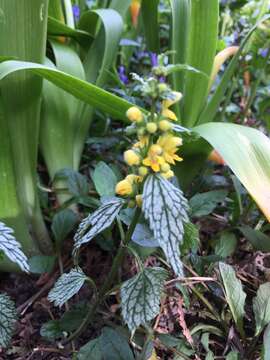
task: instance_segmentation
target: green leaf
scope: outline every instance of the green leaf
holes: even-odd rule
[[[170,47],[173,52],[172,57],[172,64],[186,64],[187,47],[188,43],[189,25],[190,18],[191,6],[190,0],[170,0],[171,10],[172,8],[171,33],[171,43]],[[172,77],[173,85],[174,90],[182,92],[184,91],[184,73],[180,72],[181,73],[173,73]],[[178,25],[181,24],[181,26]]]
[[[100,342],[98,337],[97,339],[95,339],[90,341],[82,347],[80,349],[77,355],[77,360],[103,360],[102,353],[100,349]]]
[[[270,323],[270,283],[261,284],[258,290],[257,295],[253,300],[253,310],[255,315],[256,325],[256,332],[255,336],[258,336],[263,330],[265,326],[269,323]]]
[[[94,173],[93,171],[92,177],[95,187],[100,196],[114,196],[115,194],[115,187],[117,183],[117,178],[115,174],[111,168],[105,163],[103,162],[99,162],[95,168]]]
[[[208,123],[194,128],[194,131],[210,143],[219,153],[223,158],[226,163],[232,170],[249,192],[266,216],[270,221],[270,204],[268,200],[270,196],[270,140],[261,131],[240,125],[220,123]]]
[[[219,264],[219,268],[223,283],[225,291],[225,296],[229,306],[232,313],[233,318],[236,324],[237,328],[242,336],[244,335],[243,324],[243,319],[245,312],[244,307],[245,303],[246,295],[242,288],[242,285],[239,279],[237,278],[233,267],[227,264],[220,262]]]
[[[98,208],[95,212],[91,214],[82,221],[74,238],[75,242],[75,250],[79,248],[82,244],[87,243],[93,239],[97,235],[109,227],[110,227],[113,222],[117,216],[124,204],[123,200],[119,198],[113,198],[112,200],[108,200],[105,204]],[[90,226],[92,228],[89,230]]]
[[[131,2],[131,0],[125,0],[125,2],[122,1],[124,0],[111,0],[111,2],[109,6],[110,9],[114,9],[115,10],[121,15],[124,20],[125,18],[126,14],[130,6]]]
[[[231,79],[234,73],[239,65],[239,59],[250,38],[254,32],[261,23],[261,21],[252,28],[243,41],[238,51],[231,61],[224,74],[214,94],[201,113],[197,124],[207,123],[213,121],[216,114],[225,94],[227,89],[231,86]],[[265,17],[265,21],[268,17]]]
[[[237,239],[235,235],[233,233],[229,232],[223,232],[215,245],[215,254],[225,259],[226,258],[230,256],[235,252],[237,245]]]
[[[60,71],[39,64],[27,62],[10,60],[12,61],[5,61],[0,64],[0,80],[4,79],[7,76],[17,71],[28,70],[46,79],[86,103],[118,119],[126,121],[126,112],[133,104],[94,85],[70,75]]]
[[[181,252],[189,252],[190,250],[195,251],[198,249],[200,242],[199,231],[198,227],[194,224],[190,222],[184,224],[184,236],[183,243],[181,246]]]
[[[237,352],[231,352],[227,355],[225,360],[238,360],[240,359],[239,355],[241,355]]]
[[[141,11],[144,28],[144,32],[146,41],[147,50],[157,54],[160,52],[159,26],[158,17],[158,10],[159,0],[142,0],[141,7]]]
[[[52,342],[56,340],[61,338],[63,334],[63,332],[60,326],[60,324],[58,320],[51,320],[43,324],[42,325],[40,331],[40,335],[47,340]]]
[[[34,256],[29,259],[30,271],[31,273],[38,274],[51,273],[55,265],[56,259],[56,257],[54,256],[50,256],[36,255],[38,256]]]
[[[13,333],[15,329],[15,325],[17,318],[17,314],[15,304],[8,296],[4,294],[0,294],[0,346],[6,348],[9,344]]]
[[[213,190],[215,191],[211,191],[204,193],[194,195],[190,200],[189,203],[191,210],[191,216],[196,217],[206,216],[212,213],[219,203],[222,203],[225,199],[228,193],[227,191],[223,190]]]
[[[85,31],[80,30],[69,27],[60,21],[50,16],[48,18],[48,35],[51,36],[62,36],[69,37],[77,41],[83,46],[85,46],[85,45],[93,40],[93,38],[90,34]]]
[[[78,216],[70,209],[64,209],[54,215],[52,222],[52,226],[51,227],[55,240],[60,244],[65,240],[68,234],[73,230],[75,226],[78,221]]]
[[[207,353],[205,360],[214,360],[215,359],[214,356],[213,352],[211,351]]]
[[[85,176],[74,170],[70,169],[62,169],[64,170],[60,170],[55,176],[55,179],[64,179],[67,181],[68,189],[70,193],[77,197],[84,196],[88,195],[89,189],[89,185],[86,176]]]
[[[264,340],[263,338],[264,344],[264,355],[263,359],[266,360],[270,360],[270,324],[269,324],[266,329],[264,335]]]
[[[163,287],[168,274],[163,268],[146,268],[135,276],[124,283],[121,287],[121,293],[122,315],[130,330],[133,331],[137,329],[141,325],[145,325],[159,314],[160,306],[160,298]]]
[[[180,258],[180,245],[183,240],[184,228],[184,224],[188,222],[187,210],[188,206],[187,201],[181,190],[177,188],[171,183],[162,177],[154,175],[147,176],[144,186],[143,195],[143,210],[145,217],[149,222],[149,225],[154,234],[154,238],[158,241],[173,269],[176,274],[183,277],[183,270]]]
[[[100,345],[102,354],[102,358],[107,359],[108,357],[112,360],[134,360],[134,356],[125,337],[115,330],[107,327],[102,330],[102,333],[100,339]]]
[[[208,76],[211,74],[215,56],[218,36],[219,6],[219,0],[197,0],[195,1],[191,1],[191,13],[190,18],[187,48],[186,63],[204,73]],[[207,97],[209,80],[204,77],[199,77],[195,74],[188,72],[185,76],[185,85],[183,103],[183,111],[182,118],[184,119],[183,126],[191,127],[195,125],[198,119],[200,113],[205,104]]]
[[[159,246],[159,242],[154,238],[154,234],[153,233],[150,229],[147,223],[138,223],[136,226],[134,231],[132,235],[132,241],[141,246],[146,247],[151,247],[149,248],[157,247]]]
[[[23,253],[21,249],[21,245],[15,238],[13,229],[7,227],[4,223],[0,222],[0,250],[3,251],[6,256],[13,262],[17,264],[18,264],[22,271],[29,272],[29,267],[28,260],[24,253]]]
[[[243,234],[247,240],[251,243],[255,250],[257,250],[265,252],[270,252],[270,238],[259,230],[255,230],[250,227],[246,225],[244,225],[239,228],[239,229]]]
[[[63,274],[57,281],[54,286],[52,290],[49,292],[48,299],[50,302],[54,302],[54,305],[60,307],[76,294],[77,294],[85,282],[88,278],[79,267],[73,269],[68,273]]]

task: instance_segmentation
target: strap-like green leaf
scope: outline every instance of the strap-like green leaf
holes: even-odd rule
[[[94,85],[70,75],[52,68],[47,67],[39,64],[19,61],[5,61],[0,64],[0,80],[17,71],[28,70],[48,80],[86,103],[120,120],[126,121],[126,112],[133,104]]]
[[[155,317],[158,315],[160,307],[160,298],[163,287],[168,274],[163,268],[145,268],[144,270],[132,278],[128,280],[122,285],[121,289],[122,311],[122,315],[130,330],[133,331],[141,325],[145,325]]]
[[[208,123],[194,128],[194,131],[210,143],[219,153],[223,158],[225,162],[232,170],[249,192],[269,220],[270,218],[270,205],[269,201],[270,197],[270,139],[258,130],[243,126],[233,124],[215,123]]]
[[[263,330],[265,326],[270,322],[270,282],[263,284],[259,287],[257,294],[257,295],[253,300],[253,309],[256,321],[256,336],[258,336]]]
[[[158,18],[158,10],[159,0],[142,0],[141,6],[141,10],[144,27],[144,32],[146,40],[147,48],[147,50],[155,53],[159,53],[160,51],[159,27]]]
[[[219,7],[219,0],[197,0],[195,1],[191,1],[191,12],[189,30],[188,47],[187,52],[186,63],[201,71],[210,77],[212,70],[216,49],[218,33]],[[195,74],[190,72],[186,73],[183,103],[183,125],[189,127],[194,126],[205,103],[208,92],[208,82],[210,81],[203,77],[199,77]]]

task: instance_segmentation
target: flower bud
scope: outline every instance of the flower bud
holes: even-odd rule
[[[161,171],[164,173],[168,173],[166,172],[170,171],[170,165],[167,163],[161,165]]]
[[[145,176],[148,174],[148,170],[147,167],[143,166],[139,167],[138,171],[140,176],[144,177]]]
[[[152,134],[154,134],[157,130],[157,124],[153,122],[148,122],[150,123],[147,123],[146,127],[148,132]]]
[[[174,176],[174,172],[171,170],[168,171],[168,172],[160,174],[166,179],[169,179],[173,177]]]
[[[142,121],[143,119],[143,114],[140,109],[134,106],[130,108],[129,108],[127,112],[126,113],[127,118],[132,122],[138,122],[138,123]]]
[[[125,180],[126,180],[131,184],[138,183],[140,180],[140,176],[133,174],[129,174],[131,175],[126,176]]]
[[[163,120],[159,122],[159,128],[160,130],[165,132],[170,130],[172,129],[172,125],[169,121],[165,120]]]
[[[162,83],[158,84],[158,89],[160,93],[162,93],[166,91],[167,89],[168,91],[168,87],[165,83]]]
[[[124,159],[126,163],[130,166],[137,165],[139,165],[141,160],[140,157],[135,151],[131,150],[128,150],[124,152]]]
[[[118,182],[115,189],[116,194],[121,195],[119,196],[124,196],[131,195],[133,191],[133,189],[132,185],[129,181],[125,180],[121,180],[123,181]]]
[[[136,202],[137,206],[141,208],[142,207],[143,199],[142,195],[136,195]]]

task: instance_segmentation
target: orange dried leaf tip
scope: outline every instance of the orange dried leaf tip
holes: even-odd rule
[[[138,19],[140,12],[141,5],[139,0],[132,0],[132,2],[130,6],[130,11],[131,15],[132,23],[134,27],[137,27],[138,23]]]
[[[215,150],[213,150],[210,154],[208,158],[208,160],[213,162],[219,165],[225,165],[225,162],[221,155]]]

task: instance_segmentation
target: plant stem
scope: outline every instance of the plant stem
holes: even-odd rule
[[[135,214],[126,234],[124,241],[122,241],[112,265],[112,267],[108,277],[101,289],[98,296],[93,304],[90,308],[84,320],[75,332],[71,336],[62,343],[65,344],[73,340],[79,336],[85,329],[89,323],[92,319],[98,307],[102,303],[108,292],[111,288],[113,284],[114,280],[121,265],[125,256],[127,250],[127,246],[130,242],[131,238],[139,219],[141,212],[141,208],[136,208]]]

